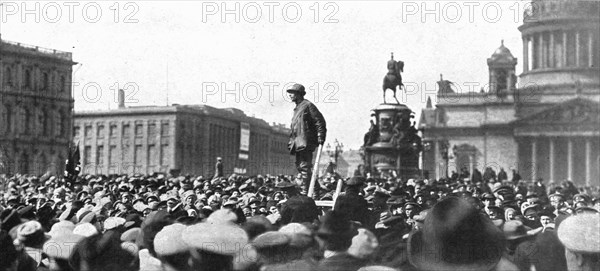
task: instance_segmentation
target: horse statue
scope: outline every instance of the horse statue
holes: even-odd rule
[[[401,72],[403,72],[404,62],[400,61],[395,61],[393,57],[393,52],[391,55],[391,60],[389,60],[387,64],[388,72],[383,80],[383,95],[384,103],[386,103],[385,98],[385,94],[387,89],[391,89],[393,92],[393,96],[397,103],[400,104],[396,97],[396,88],[399,87],[400,89],[404,86],[402,82]]]

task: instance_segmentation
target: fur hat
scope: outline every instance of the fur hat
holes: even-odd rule
[[[408,243],[408,252],[410,262],[419,269],[426,270],[491,270],[500,260],[504,247],[504,237],[502,233],[485,214],[480,212],[466,200],[450,196],[437,203],[427,215],[422,229],[411,234]]]

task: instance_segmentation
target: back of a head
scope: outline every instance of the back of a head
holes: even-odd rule
[[[504,235],[493,223],[488,217],[482,214],[466,200],[456,197],[447,197],[436,204],[426,217],[419,242],[417,252],[422,253],[433,252],[435,257],[438,261],[426,269],[485,269],[491,265],[492,266],[499,261],[504,247]]]

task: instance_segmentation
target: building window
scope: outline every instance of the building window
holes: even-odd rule
[[[135,136],[138,137],[142,137],[143,135],[143,124],[136,124],[135,129]]]
[[[162,123],[161,134],[161,136],[168,136],[169,134],[169,123]]]
[[[91,164],[91,146],[85,146],[84,149],[84,156],[83,154],[84,161],[84,165],[88,165]]]
[[[91,137],[92,126],[88,125],[86,125],[84,129],[84,136],[87,138]]]
[[[43,81],[42,86],[43,84],[43,90],[46,91],[49,89],[50,82],[49,81],[49,76],[47,72],[44,72],[43,75]]]
[[[108,160],[109,166],[111,166],[112,167],[114,163],[115,163],[118,161],[117,154],[117,147],[113,145],[112,144],[109,148],[109,155]]]
[[[150,123],[148,126],[148,133],[150,138],[151,136],[151,138],[156,136],[157,132],[156,125],[155,123]]]
[[[104,146],[97,146],[96,160],[96,164],[99,165],[103,165],[104,163]]]
[[[162,166],[166,166],[169,165],[168,156],[168,150],[169,146],[168,144],[164,144],[162,145],[161,146],[160,159],[160,163]]]
[[[41,118],[42,134],[45,136],[49,135],[50,130],[50,126],[49,121],[50,123],[49,117],[46,111],[42,111]]]
[[[98,125],[97,130],[97,138],[104,138],[104,125]]]
[[[12,110],[11,106],[7,105],[5,105],[5,109],[3,113],[3,120],[5,124],[6,122],[5,130],[6,134],[8,134],[12,132],[12,118],[13,118],[12,114]]]
[[[26,69],[24,73],[23,82],[23,86],[26,87],[31,87],[31,71],[28,69]]]
[[[111,124],[109,129],[109,133],[110,137],[116,137],[117,135],[117,128],[118,128],[116,124]]]
[[[131,128],[130,124],[123,124],[122,137],[127,138],[130,136],[131,132]]]
[[[135,166],[139,166],[143,165],[143,164],[142,145],[135,145],[134,154],[134,158]]]
[[[81,129],[81,127],[79,126],[75,126],[73,132],[73,137],[76,138],[80,137]]]
[[[68,86],[66,81],[66,77],[63,75],[61,75],[60,80],[59,92],[63,92],[68,91]]]
[[[23,133],[25,134],[29,134],[31,131],[31,112],[27,109],[23,109]]]
[[[11,86],[13,85],[12,75],[12,71],[10,67],[6,67],[5,69],[4,82],[6,85]]]
[[[149,145],[148,148],[148,165],[151,167],[157,166],[159,161],[157,153],[157,150],[155,145]]]

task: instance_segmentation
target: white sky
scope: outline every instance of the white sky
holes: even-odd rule
[[[336,138],[347,147],[358,148],[369,125],[369,111],[382,101],[381,84],[391,52],[406,64],[402,78],[414,93],[403,99],[400,91],[397,98],[418,113],[425,105],[427,94],[433,98],[439,74],[461,86],[475,82],[484,85],[488,80],[487,59],[500,44],[501,38],[519,61],[516,73],[521,73],[522,51],[521,35],[517,28],[521,23],[526,1],[477,1],[378,2],[368,1],[320,2],[219,2],[165,1],[115,2],[36,2],[14,2],[1,0],[0,31],[3,39],[73,52],[73,60],[81,64],[75,65],[73,75],[76,111],[114,108],[115,86],[128,87],[128,105],[166,105],[168,83],[168,103],[191,104],[206,104],[217,107],[235,107],[270,122],[289,123],[294,105],[284,99],[283,85],[297,81],[307,87],[307,97],[323,112],[328,124],[328,143]],[[223,3],[232,11],[239,4],[237,23],[234,13],[223,16]],[[236,82],[240,87],[237,101],[234,92]],[[223,97],[222,83],[231,91]],[[270,92],[269,84],[279,84]],[[297,18],[296,7],[302,12]],[[99,97],[94,86],[99,86]],[[388,90],[388,101],[393,100]],[[103,13],[97,17],[96,9]],[[259,9],[262,16],[255,17]],[[432,10],[426,15],[424,9]]]

